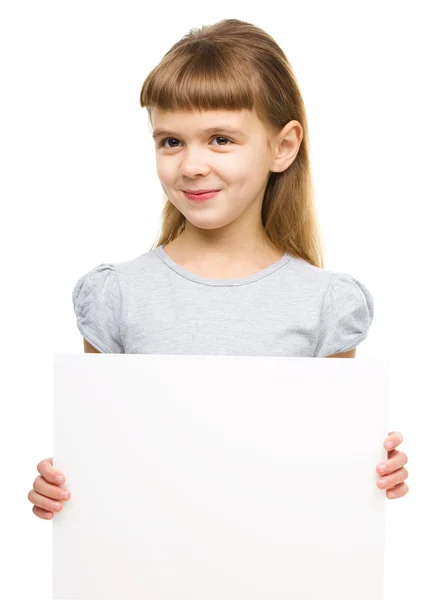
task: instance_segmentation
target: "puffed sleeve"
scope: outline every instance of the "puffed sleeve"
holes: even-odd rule
[[[73,305],[76,315],[77,327],[85,339],[98,350],[103,353],[124,353],[123,347],[120,336],[120,310],[121,296],[118,278],[113,264],[103,263],[94,268],[80,278],[75,285],[72,294]]]
[[[321,313],[319,335],[315,353],[315,357],[326,357],[339,352],[345,352],[354,348],[367,337],[374,313],[374,302],[369,290],[360,282],[349,274],[341,273],[333,273],[326,292]]]

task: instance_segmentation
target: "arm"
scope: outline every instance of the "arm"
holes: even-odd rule
[[[83,340],[84,344],[84,352],[87,353],[101,353],[96,349],[84,338]]]
[[[356,348],[354,348],[351,350],[346,352],[334,354],[326,357],[327,358],[354,358],[356,353]]]

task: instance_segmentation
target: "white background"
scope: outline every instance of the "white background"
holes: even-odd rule
[[[437,593],[434,572],[436,558],[434,407],[437,398],[435,380],[435,239],[437,99],[435,77],[436,42],[432,2],[278,2],[238,9],[235,2],[199,3],[88,2],[8,2],[0,8],[1,95],[0,100],[2,305],[2,357],[0,439],[2,453],[0,550],[5,554],[0,582],[0,598],[41,600],[51,598],[52,523],[37,519],[27,498],[39,461],[52,455],[53,352],[83,352],[82,337],[77,328],[70,294],[78,278],[99,263],[124,261],[149,251],[158,233],[162,199],[146,111],[138,105],[143,80],[170,47],[192,28],[232,17],[255,23],[273,36],[289,57],[307,108],[317,207],[325,243],[325,268],[354,275],[370,289],[375,302],[375,316],[368,339],[357,348],[357,358],[390,358],[392,365],[390,430],[400,430],[406,439],[399,449],[407,452],[410,492],[405,498],[387,501],[386,600],[432,597]],[[135,494],[135,481],[128,484],[129,493]]]

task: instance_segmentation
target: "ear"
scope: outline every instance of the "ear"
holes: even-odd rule
[[[284,126],[282,130],[277,134],[275,143],[273,143],[274,153],[273,160],[270,167],[270,171],[275,172],[283,172],[290,166],[298,153],[303,136],[303,129],[300,123],[296,120],[292,120]]]

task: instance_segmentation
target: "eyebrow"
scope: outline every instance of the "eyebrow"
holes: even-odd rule
[[[227,124],[223,124],[203,130],[204,133],[211,133],[217,131],[243,135],[245,137],[247,137],[247,134],[241,130],[238,129],[232,126]],[[173,132],[164,129],[160,129],[153,132],[152,138],[154,139],[161,135],[165,135],[179,137],[178,134],[174,134]]]

